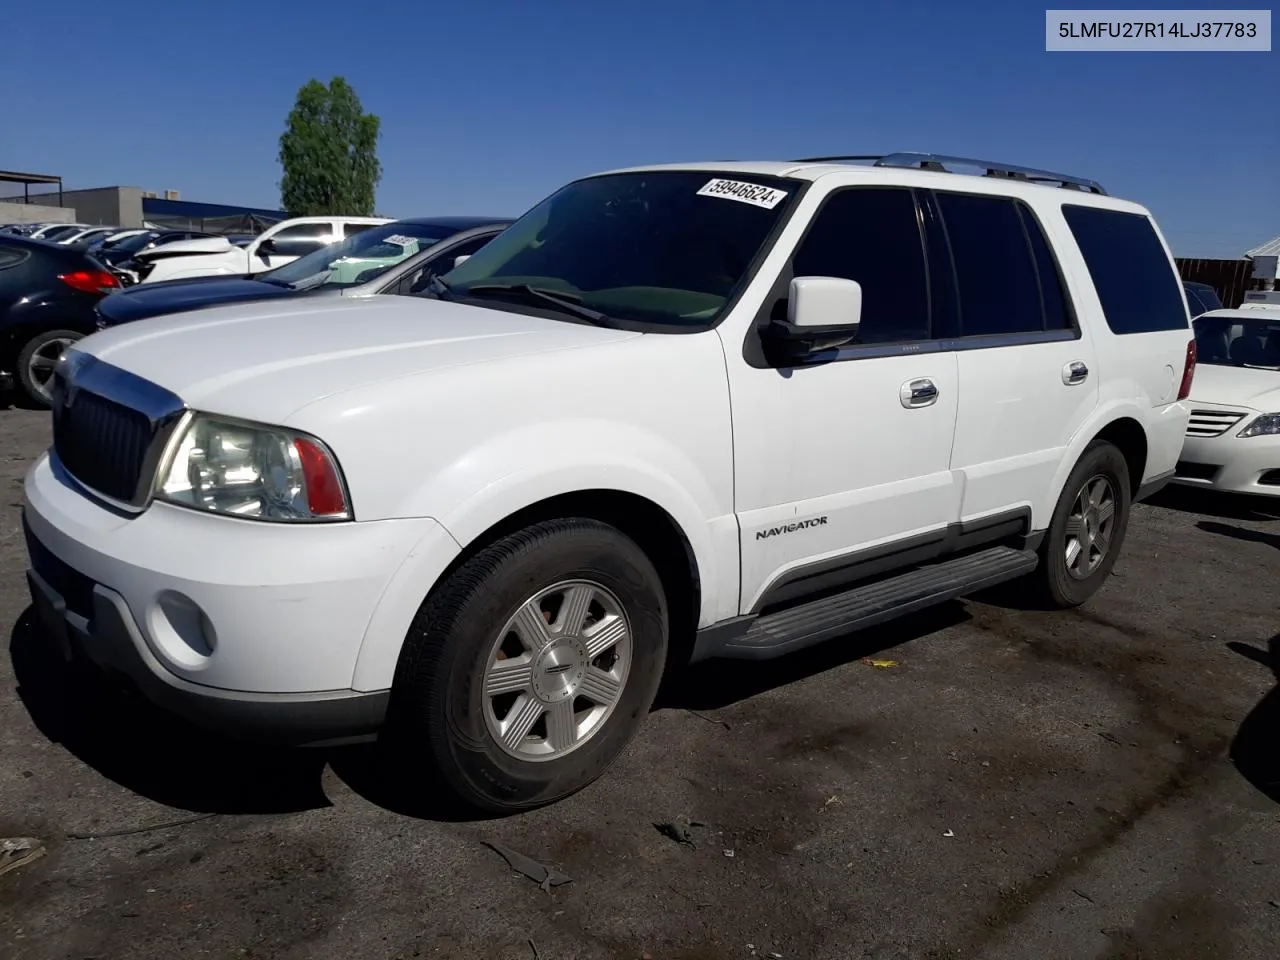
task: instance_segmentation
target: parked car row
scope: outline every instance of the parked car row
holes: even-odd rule
[[[281,221],[244,244],[237,244],[223,236],[205,236],[153,244],[135,253],[128,264],[119,264],[119,269],[128,274],[127,282],[140,284],[207,276],[246,276],[267,271],[291,262],[300,257],[351,237],[371,227],[390,222],[390,218],[354,217],[302,217]]]
[[[84,249],[0,233],[0,379],[17,388],[27,403],[46,407],[54,363],[68,344],[105,327],[150,317],[237,302],[297,296],[316,297],[422,293],[433,279],[478,250],[507,226],[511,220],[479,217],[441,217],[342,225],[349,229],[338,242],[316,247],[304,256],[283,255],[287,262],[274,268],[235,275],[219,274],[130,285],[122,277],[137,256],[183,243],[187,231],[140,230],[117,242]],[[286,238],[278,243],[287,251],[303,252]],[[225,244],[222,253],[246,251]],[[281,256],[271,246],[265,256]]]

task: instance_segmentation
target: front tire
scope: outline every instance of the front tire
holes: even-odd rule
[[[658,574],[643,550],[616,528],[588,519],[559,519],[536,524],[492,543],[461,566],[425,600],[408,632],[393,685],[385,740],[395,758],[393,777],[412,780],[414,791],[437,789],[442,781],[467,808],[498,814],[528,809],[564,798],[596,780],[626,748],[650,709],[663,673],[668,641],[666,601]]]
[[[1095,440],[1087,447],[1068,478],[1056,507],[1040,551],[1040,564],[1036,574],[1043,598],[1052,606],[1065,609],[1081,605],[1100,589],[1114,566],[1124,539],[1131,510],[1131,482],[1127,462],[1119,449],[1109,441]]]

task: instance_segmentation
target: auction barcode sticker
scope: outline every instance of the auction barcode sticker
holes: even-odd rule
[[[697,195],[718,197],[735,200],[768,209],[772,209],[787,196],[787,192],[753,183],[724,179],[713,179],[697,191]]]

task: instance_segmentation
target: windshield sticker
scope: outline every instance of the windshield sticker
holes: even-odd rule
[[[403,246],[408,246],[417,242],[416,238],[403,235],[392,235],[387,237],[383,238],[383,242],[392,243]]]
[[[713,179],[696,192],[701,196],[711,196],[731,199],[772,210],[779,202],[787,196],[787,192],[752,183],[723,179]]]

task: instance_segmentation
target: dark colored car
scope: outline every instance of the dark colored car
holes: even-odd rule
[[[1186,293],[1190,315],[1193,319],[1198,316],[1211,310],[1223,309],[1224,305],[1213,287],[1204,283],[1188,281],[1184,281],[1183,285]]]
[[[97,259],[72,247],[10,235],[0,235],[0,385],[19,388],[21,398],[36,406],[48,406],[47,385],[61,352],[71,343],[100,328],[94,309],[106,293],[120,288],[120,281]]]
[[[458,257],[472,255],[510,224],[510,219],[471,217],[410,218],[372,227],[272,270],[241,277],[216,276],[180,279],[128,286],[104,299],[96,308],[103,322],[114,324],[219,305],[292,296],[358,296],[414,293],[423,290],[432,277],[449,271]]]
[[[99,250],[98,254],[102,261],[112,268],[123,266],[139,252],[163,244],[181,240],[212,236],[205,232],[186,230],[152,230],[145,233],[132,235],[116,243],[105,246]]]

